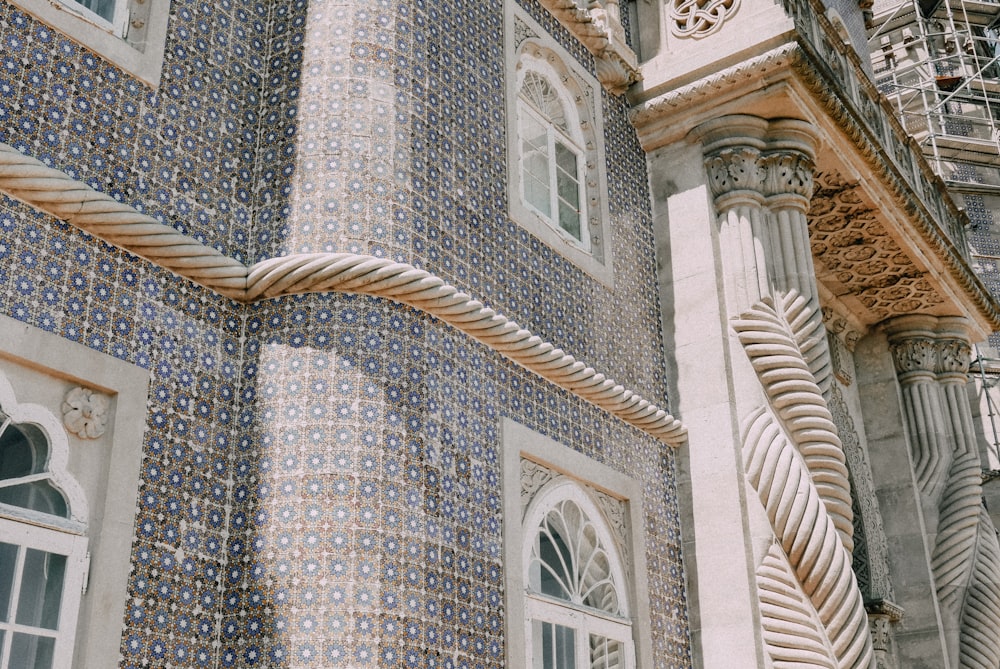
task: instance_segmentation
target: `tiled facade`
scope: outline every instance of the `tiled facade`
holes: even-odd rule
[[[663,444],[526,371],[432,317],[382,299],[338,294],[287,297],[246,305],[230,301],[6,197],[0,205],[0,313],[150,370],[146,425],[128,601],[121,646],[121,667],[504,667],[504,578],[498,425],[506,416],[621,471],[643,483],[654,666],[688,667],[690,659],[673,456]],[[342,251],[384,256],[426,268],[649,399],[667,403],[646,164],[622,99],[602,94],[616,288],[606,288],[507,219],[504,9],[494,4],[431,1],[218,3],[173,1],[161,85],[154,91],[6,3],[0,4],[0,140],[245,263],[302,251]],[[588,69],[594,60],[543,8],[528,0],[522,4]]]

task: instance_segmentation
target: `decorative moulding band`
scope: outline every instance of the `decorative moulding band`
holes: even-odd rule
[[[39,209],[123,249],[230,298],[245,302],[307,292],[337,292],[366,294],[406,304],[442,320],[532,372],[674,447],[685,443],[687,428],[670,414],[476,300],[428,272],[403,263],[365,255],[342,253],[295,254],[263,261],[249,267],[108,196],[0,142],[0,190],[34,208]]]

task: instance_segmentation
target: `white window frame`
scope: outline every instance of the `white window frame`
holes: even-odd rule
[[[150,372],[107,354],[102,353],[0,314],[0,404],[16,423],[32,423],[40,427],[50,441],[49,469],[54,483],[67,498],[71,516],[69,520],[3,504],[2,516],[69,535],[86,533],[93,571],[84,570],[86,590],[79,601],[71,668],[112,667],[118,664],[127,600],[134,526],[137,506]],[[80,441],[75,435],[67,435],[58,416],[64,396],[61,388],[77,383],[110,396],[112,407],[100,454],[97,443]],[[106,480],[85,482],[74,474],[74,460],[66,451],[73,450],[85,457],[87,470],[105,472]],[[54,447],[58,436],[68,440],[68,449]]]
[[[507,417],[501,420],[504,515],[503,532],[505,575],[506,666],[532,667],[530,620],[533,614],[552,622],[560,620],[581,621],[582,629],[589,629],[609,638],[618,638],[617,630],[629,629],[631,651],[627,651],[626,666],[638,669],[651,669],[653,665],[648,597],[648,577],[645,552],[644,520],[641,483]],[[587,607],[567,606],[567,602],[531,592],[527,580],[526,557],[532,552],[526,542],[535,540],[537,533],[533,527],[529,530],[533,512],[540,519],[552,505],[543,499],[543,495],[563,495],[552,487],[540,489],[526,510],[521,508],[521,459],[531,460],[560,475],[559,485],[589,488],[626,501],[629,532],[628,548],[631,563],[626,565],[620,554],[613,560],[626,601],[627,623]],[[588,497],[589,507],[580,506],[596,524],[599,520],[592,515],[595,507]]]
[[[586,194],[586,158],[580,146],[581,138],[574,138],[565,132],[530,103],[523,94],[519,93],[517,106],[518,118],[518,141],[522,143],[518,150],[518,163],[521,201],[559,234],[588,253],[591,248],[591,226],[588,220]],[[526,176],[528,172],[525,166],[525,156],[522,150],[523,142],[521,132],[525,115],[529,116],[546,130],[546,149],[549,172],[548,179],[550,213],[546,214],[529,201],[526,191]],[[562,227],[559,217],[559,203],[561,199],[558,190],[558,169],[556,154],[556,142],[562,143],[574,156],[576,161],[576,172],[575,177],[578,190],[575,206],[581,235],[577,238]],[[580,122],[565,100],[559,99],[565,110],[570,127]],[[558,93],[562,88],[550,81],[549,85]]]
[[[538,648],[533,637],[532,624],[535,620],[553,623],[572,628],[577,632],[575,641],[577,665],[581,669],[590,667],[589,636],[593,634],[624,642],[624,663],[619,669],[634,669],[635,656],[631,621],[628,617],[629,601],[622,559],[601,512],[579,484],[562,475],[552,481],[536,494],[527,511],[523,523],[523,539],[521,567],[527,584],[530,580],[528,576],[533,568],[533,554],[540,534],[538,530],[550,511],[560,503],[567,500],[575,504],[596,530],[600,546],[607,553],[611,568],[611,578],[616,586],[622,617],[533,591],[529,584],[525,593],[525,643],[527,666],[532,668],[534,655]]]
[[[115,0],[115,16],[110,22],[73,0],[6,0],[12,4],[151,86],[157,87],[160,81],[171,0]]]
[[[11,600],[8,604],[8,622],[0,622],[0,632],[5,632],[0,650],[0,669],[20,669],[9,663],[13,633],[24,632],[37,636],[49,636],[55,639],[52,669],[71,669],[81,596],[88,568],[87,536],[63,530],[35,525],[5,514],[0,516],[0,542],[16,545],[19,549],[18,565],[15,569]],[[25,549],[34,549],[65,556],[67,560],[63,582],[57,629],[48,634],[36,628],[17,624],[14,619],[20,592],[21,564]]]
[[[602,115],[602,89],[596,78],[588,72],[531,17],[514,3],[505,3],[506,14],[505,47],[507,58],[506,94],[507,108],[508,205],[510,218],[561,256],[607,287],[614,288],[612,241],[604,147],[604,129]],[[580,151],[577,163],[580,179],[581,236],[586,240],[578,240],[558,225],[557,211],[551,219],[529,204],[524,196],[520,125],[521,107],[527,106],[521,97],[524,75],[531,70],[548,81],[562,101],[572,145]]]

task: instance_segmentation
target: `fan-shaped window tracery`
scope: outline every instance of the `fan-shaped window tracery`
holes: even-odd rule
[[[524,534],[526,540],[525,561],[526,605],[530,660],[533,669],[629,669],[634,666],[634,652],[624,569],[616,543],[600,510],[580,485],[564,477],[558,477],[541,489],[525,513]]]

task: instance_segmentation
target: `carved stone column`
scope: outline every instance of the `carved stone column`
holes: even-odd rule
[[[770,221],[770,268],[774,289],[781,291],[794,289],[807,298],[813,310],[819,312],[814,265],[808,235],[807,211],[813,191],[813,159],[815,148],[811,127],[805,122],[787,119],[769,123],[767,140],[768,148],[763,160],[766,173],[764,186]]]
[[[887,328],[900,382],[904,390],[904,406],[911,429],[911,443],[916,480],[924,499],[925,517],[936,516],[936,523],[928,526],[934,539],[931,568],[945,639],[953,667],[996,666],[1000,663],[1000,642],[995,631],[1000,628],[1000,550],[995,529],[982,503],[981,468],[966,388],[970,346],[963,319],[910,316],[892,321]]]
[[[886,330],[901,390],[909,434],[913,472],[919,490],[924,499],[925,517],[930,535],[935,532],[937,524],[937,505],[947,472],[951,464],[952,452],[947,440],[940,394],[936,376],[938,358],[935,337],[936,317],[907,316],[893,321]]]
[[[700,126],[696,134],[701,136],[709,182],[718,215],[719,234],[729,313],[742,313],[762,297],[771,294],[767,273],[770,251],[763,191],[766,172],[761,156],[766,145],[764,139],[769,122],[758,117],[739,115],[715,119]]]

